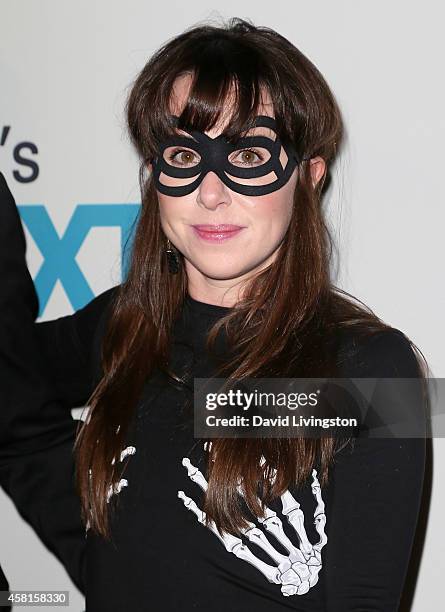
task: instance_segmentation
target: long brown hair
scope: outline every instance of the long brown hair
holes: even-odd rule
[[[140,176],[142,204],[135,234],[129,271],[115,295],[102,345],[102,377],[89,401],[90,412],[76,440],[77,478],[84,518],[97,533],[109,538],[107,491],[119,481],[118,462],[113,461],[120,452],[143,385],[156,366],[181,383],[168,364],[172,325],[181,310],[188,286],[184,265],[175,276],[167,272],[164,257],[166,239],[161,227],[157,195],[146,165],[155,156],[159,142],[173,133],[168,119],[171,92],[175,78],[186,71],[194,75],[188,101],[180,117],[178,128],[188,125],[205,132],[217,123],[231,86],[235,86],[235,99],[225,135],[230,139],[248,129],[250,120],[258,114],[261,87],[270,93],[281,140],[292,142],[301,158],[322,156],[328,169],[341,143],[343,130],[341,114],[329,86],[317,68],[294,45],[270,28],[255,26],[241,19],[230,19],[225,25],[197,25],[165,43],[150,59],[132,85],[126,106],[129,132],[142,162]],[[208,336],[209,349],[223,325],[230,345],[236,348],[230,361],[219,370],[236,380],[246,377],[316,377],[335,372],[336,344],[339,330],[354,327],[359,333],[370,334],[388,327],[371,310],[331,284],[329,271],[332,243],[322,212],[322,189],[326,176],[314,187],[308,160],[299,165],[292,217],[283,242],[272,265],[251,279],[236,307],[213,326]],[[237,488],[241,476],[245,501],[252,512],[261,517],[263,510],[257,495],[260,483],[265,504],[282,493],[292,484],[303,484],[316,460],[320,461],[322,486],[328,481],[328,470],[337,448],[334,438],[309,439],[302,437],[295,439],[213,439],[207,472],[208,484],[203,511],[219,528],[236,534],[246,524]],[[270,479],[271,469],[276,470],[276,479]]]

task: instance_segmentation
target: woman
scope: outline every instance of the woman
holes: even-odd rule
[[[193,379],[213,376],[250,377],[422,377],[422,365],[407,337],[332,285],[329,276],[329,237],[322,214],[322,187],[342,139],[341,115],[329,87],[315,66],[288,41],[272,30],[235,19],[223,27],[198,26],[167,42],[149,61],[133,84],[126,108],[130,133],[141,160],[142,202],[127,279],[73,315],[37,327],[59,397],[71,405],[86,400],[91,408],[76,440],[76,474],[87,533],[86,610],[261,610],[341,611],[398,609],[415,531],[423,481],[426,442],[421,438],[368,438],[358,433],[350,442],[333,437],[282,439],[194,439],[190,404]]]

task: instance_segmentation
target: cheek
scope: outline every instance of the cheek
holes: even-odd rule
[[[158,204],[159,208],[159,212],[161,219],[165,219],[168,215],[169,211],[168,200],[172,199],[167,196],[165,196],[157,192]]]
[[[165,235],[179,246],[181,239],[181,231],[178,235],[178,229],[181,225],[180,221],[181,217],[181,208],[178,204],[178,198],[167,196],[162,194],[158,194],[159,218],[162,230]]]
[[[171,225],[175,223],[178,219],[181,213],[181,208],[179,205],[178,198],[168,196],[158,193],[158,198],[159,212],[161,223],[164,229],[165,225]]]
[[[280,234],[284,233],[288,226],[292,215],[293,205],[292,189],[287,189],[287,185],[281,189],[268,195],[262,203],[258,218],[266,231],[267,227],[274,234]]]

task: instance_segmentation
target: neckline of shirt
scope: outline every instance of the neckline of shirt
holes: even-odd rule
[[[185,299],[186,303],[192,311],[197,313],[216,316],[217,315],[224,315],[229,313],[232,309],[232,307],[222,306],[199,301],[193,298],[187,292]]]

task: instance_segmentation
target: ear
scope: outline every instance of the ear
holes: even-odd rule
[[[326,169],[326,165],[325,161],[322,157],[318,156],[311,159],[310,162],[310,168],[312,179],[314,189],[319,181],[325,174]]]

